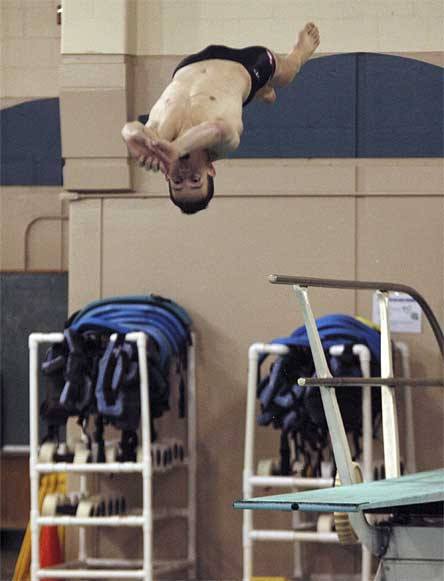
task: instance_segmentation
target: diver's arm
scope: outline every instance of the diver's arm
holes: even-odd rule
[[[230,125],[223,121],[217,121],[213,122],[205,122],[191,128],[171,143],[177,148],[178,156],[181,157],[194,151],[202,149],[214,151],[222,150],[231,151],[238,147],[240,139],[239,135]]]
[[[156,156],[166,169],[168,175],[172,166],[179,158],[189,154],[194,151],[199,150],[205,150],[209,152],[211,159],[216,159],[224,156],[226,152],[231,151],[237,148],[240,141],[240,137],[238,133],[231,129],[229,125],[223,122],[215,121],[217,122],[205,122],[189,129],[174,141],[170,142],[166,140],[152,140],[150,146],[152,153]]]
[[[144,167],[148,170],[158,171],[159,170],[166,174],[166,169],[163,163],[153,153],[151,146],[152,141],[159,138],[157,131],[152,127],[143,124],[138,121],[127,122],[122,129],[121,134],[126,143],[131,155],[138,160],[140,166]]]

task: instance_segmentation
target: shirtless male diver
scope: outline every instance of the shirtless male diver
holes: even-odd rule
[[[320,40],[318,28],[312,23],[308,23],[300,33],[297,43],[288,55],[281,56],[264,47],[253,46],[242,49],[235,49],[219,45],[211,45],[199,52],[183,59],[175,69],[171,81],[151,110],[146,125],[136,121],[126,123],[122,130],[122,135],[132,155],[148,170],[164,172],[168,182],[170,198],[184,213],[192,214],[206,208],[214,193],[213,179],[216,173],[213,163],[238,147],[243,129],[242,110],[254,97],[272,104],[276,99],[275,87],[281,88],[288,85],[317,48]]]

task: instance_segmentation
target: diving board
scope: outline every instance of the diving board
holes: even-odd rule
[[[291,511],[295,510],[325,512],[354,512],[421,504],[444,501],[444,469],[440,469],[402,476],[397,478],[330,488],[262,497],[236,501],[233,505],[235,509],[272,510]]]

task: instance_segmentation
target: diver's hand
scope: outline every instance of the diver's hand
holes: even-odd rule
[[[139,122],[132,122],[126,124],[122,130],[122,136],[125,141],[132,156],[137,159],[140,166],[152,171],[156,172],[160,170],[165,174],[166,170],[164,163],[157,156],[152,147],[153,141],[158,140],[158,134],[152,129],[143,125]]]
[[[144,168],[148,171],[158,172],[159,171],[166,175],[166,168],[164,164],[155,156],[150,154],[149,156],[142,155],[138,158],[139,166]]]
[[[168,176],[170,175],[173,167],[180,157],[179,150],[175,144],[166,140],[158,139],[150,140],[150,150],[161,166],[165,169],[164,173]]]

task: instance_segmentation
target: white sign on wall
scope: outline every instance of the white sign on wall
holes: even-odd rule
[[[391,331],[405,333],[421,333],[421,328],[422,310],[418,303],[407,294],[398,292],[389,292],[389,318]],[[373,296],[372,315],[372,319],[374,323],[379,325],[380,321],[377,295],[375,292]]]

